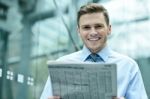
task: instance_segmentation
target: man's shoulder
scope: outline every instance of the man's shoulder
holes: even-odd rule
[[[118,59],[119,60],[125,61],[133,64],[136,64],[135,60],[129,56],[125,55],[125,54],[114,51],[113,52],[112,56]]]
[[[78,52],[74,52],[63,56],[57,59],[56,61],[67,61],[65,62],[70,61],[80,61],[81,53],[81,51],[76,51]]]

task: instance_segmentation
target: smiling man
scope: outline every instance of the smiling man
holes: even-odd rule
[[[107,36],[111,34],[111,26],[109,22],[109,18],[107,10],[101,5],[93,3],[89,4],[88,4],[81,7],[78,13],[77,20],[78,26],[78,30],[79,34],[83,41],[84,45],[83,49],[79,51],[59,58],[57,61],[70,62],[88,62],[107,63],[113,63],[117,64],[117,92],[118,90],[117,95],[115,98],[116,99],[148,99],[146,93],[143,82],[141,74],[138,66],[136,62],[132,59],[127,56],[125,56],[116,52],[111,49],[107,43],[107,38],[109,37]],[[41,96],[41,99],[46,99],[50,96],[51,96],[51,85],[50,78],[49,76],[44,89],[44,90]],[[50,97],[49,99],[57,99],[60,97]]]

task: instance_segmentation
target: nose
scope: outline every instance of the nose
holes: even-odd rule
[[[93,27],[92,26],[90,33],[92,35],[98,34],[97,33],[97,32],[95,28]]]

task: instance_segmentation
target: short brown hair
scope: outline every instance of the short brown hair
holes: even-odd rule
[[[80,9],[77,14],[77,23],[79,27],[79,21],[81,16],[85,14],[98,13],[98,12],[103,13],[103,14],[105,18],[106,24],[109,25],[109,16],[107,10],[108,9],[105,9],[102,5],[94,3],[88,3],[88,4],[81,6]]]

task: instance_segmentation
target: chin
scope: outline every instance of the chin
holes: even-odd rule
[[[99,52],[104,46],[105,45],[101,46],[90,46],[89,49],[90,49],[94,52]]]
[[[96,53],[100,50],[100,48],[94,47],[87,47],[89,48],[91,52]]]

